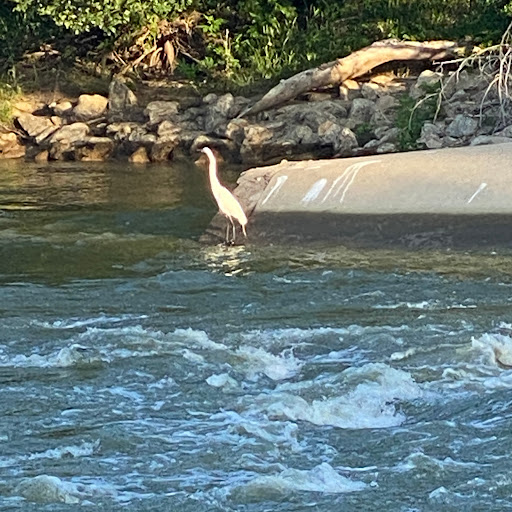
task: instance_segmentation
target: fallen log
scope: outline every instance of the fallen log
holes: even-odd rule
[[[435,60],[451,57],[459,47],[457,43],[450,41],[404,42],[396,40],[383,40],[374,43],[345,57],[299,73],[281,82],[267,93],[251,107],[242,112],[239,117],[251,115],[275,107],[295,98],[299,95],[317,88],[339,85],[346,80],[362,76],[372,69],[387,62],[413,60]]]

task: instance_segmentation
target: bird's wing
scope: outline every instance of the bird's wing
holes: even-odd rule
[[[245,213],[242,207],[239,202],[236,198],[229,190],[222,186],[217,192],[217,200],[220,210],[223,214],[236,219],[240,224],[247,224],[247,218]]]

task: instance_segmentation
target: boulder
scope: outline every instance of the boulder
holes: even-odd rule
[[[362,84],[361,89],[361,93],[362,97],[368,99],[375,102],[381,93],[381,88],[375,83],[369,82],[367,82]]]
[[[61,117],[68,117],[72,114],[73,106],[71,102],[66,100],[63,100],[53,106],[53,110],[55,115]]]
[[[395,96],[391,95],[383,95],[376,100],[376,109],[384,113],[399,106],[399,101]]]
[[[122,141],[127,139],[133,131],[139,129],[140,125],[134,122],[118,122],[107,125],[106,130],[106,135],[114,138],[115,141]]]
[[[386,142],[386,143],[379,145],[379,146],[376,151],[377,154],[380,154],[397,152],[397,148],[395,144],[390,142]]]
[[[234,142],[238,145],[242,144],[245,137],[245,129],[248,127],[249,123],[246,119],[239,118],[235,118],[228,123],[226,127],[225,134],[226,137]]]
[[[141,146],[130,155],[129,160],[131,163],[140,164],[145,164],[150,162],[150,160],[148,156],[147,151],[145,147]]]
[[[88,135],[90,130],[88,125],[84,123],[79,122],[68,125],[65,125],[61,127],[51,136],[50,143],[53,144],[58,142],[63,143],[70,143],[83,139]]]
[[[507,126],[495,134],[495,135],[499,136],[508,137],[512,137],[512,125],[508,125],[510,126]]]
[[[415,99],[421,98],[437,89],[440,85],[441,80],[443,76],[442,73],[429,70],[426,70],[421,73],[413,86],[410,91],[410,96]]]
[[[34,138],[40,134],[47,129],[55,126],[50,119],[46,117],[36,116],[32,114],[26,113],[22,113],[17,118],[17,122],[26,134]]]
[[[109,88],[108,104],[109,112],[122,113],[126,110],[138,105],[138,101],[136,96],[132,90],[118,77],[114,77],[111,82]]]
[[[172,159],[173,157],[175,148],[178,146],[179,141],[176,136],[176,140],[168,139],[158,139],[151,147],[149,157],[152,162],[164,162]]]
[[[478,127],[478,121],[473,118],[463,114],[457,114],[452,122],[447,126],[446,132],[450,137],[459,138],[472,135],[475,133]]]
[[[88,161],[105,161],[112,155],[114,148],[114,143],[109,137],[88,137],[83,141],[78,142],[75,147],[75,160]]]
[[[37,135],[34,139],[37,144],[41,144],[53,134],[58,130],[59,126],[55,125],[52,122],[52,125],[47,127],[47,128]]]
[[[420,138],[416,142],[423,145],[429,149],[437,149],[443,147],[442,136],[442,132],[439,127],[432,123],[425,123],[422,128]]]
[[[35,162],[43,163],[48,161],[49,157],[49,151],[47,150],[43,150],[36,153],[33,158]]]
[[[0,159],[13,159],[20,158],[25,156],[25,148],[20,142],[16,134],[12,132],[5,133],[0,133]]]
[[[155,101],[148,103],[144,111],[145,115],[148,117],[150,125],[157,125],[166,120],[171,121],[176,121],[178,113],[179,107],[179,103],[176,101]]]
[[[512,137],[508,137],[495,135],[479,135],[472,140],[470,144],[471,146],[486,145],[495,144],[508,143],[512,142]]]
[[[358,142],[355,134],[349,128],[345,127],[341,129],[341,130],[334,144],[333,148],[336,153],[340,156],[348,156],[352,155],[354,149],[358,147]]]
[[[371,119],[375,111],[376,107],[374,102],[368,99],[364,98],[357,98],[353,100],[352,105],[350,111],[349,118],[354,124],[355,127],[361,124],[370,122]]]
[[[92,95],[84,94],[79,96],[77,104],[73,110],[73,115],[77,121],[88,121],[102,117],[106,112],[108,104],[108,99],[103,96],[96,94]]]

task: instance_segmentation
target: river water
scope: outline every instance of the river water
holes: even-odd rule
[[[100,510],[168,511],[340,511],[512,510],[512,477],[510,459],[512,440],[512,257],[491,252],[480,254],[443,252],[357,251],[331,246],[222,247],[201,245],[197,240],[215,211],[203,172],[190,165],[142,167],[91,165],[42,166],[10,163],[0,167],[0,511],[63,511],[94,507]]]

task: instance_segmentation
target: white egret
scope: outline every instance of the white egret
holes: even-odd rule
[[[232,242],[235,242],[235,234],[236,230],[234,220],[238,222],[242,229],[243,233],[247,238],[246,227],[248,220],[244,211],[241,205],[234,195],[225,187],[220,182],[217,175],[217,165],[215,157],[212,151],[209,147],[205,147],[200,150],[207,155],[209,162],[209,177],[211,190],[221,213],[228,219],[232,226],[232,231],[233,235]],[[229,223],[226,232],[226,241],[228,244],[229,227]]]

